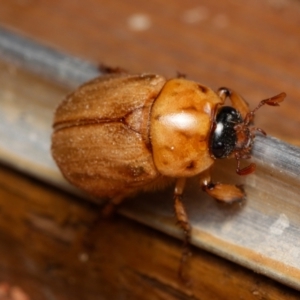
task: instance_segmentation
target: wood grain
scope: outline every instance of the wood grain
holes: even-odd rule
[[[192,285],[188,287],[178,281],[177,268],[181,252],[181,242],[123,217],[117,216],[112,220],[100,221],[96,227],[90,226],[97,217],[97,209],[52,187],[0,165],[0,283],[6,282],[13,286],[18,286],[27,294],[30,300],[53,299],[61,300],[70,299],[78,300],[115,299],[209,299],[266,299],[291,300],[298,299],[298,292],[293,290],[255,273],[199,249],[193,248],[193,257],[190,262],[188,274],[192,280]]]

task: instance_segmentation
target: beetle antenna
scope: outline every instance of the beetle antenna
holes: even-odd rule
[[[261,101],[260,102],[253,110],[248,113],[247,114],[244,121],[245,125],[246,125],[250,124],[254,117],[254,116],[258,109],[259,109],[266,104],[272,106],[279,106],[279,103],[283,101],[285,99],[286,95],[287,94],[283,92],[279,94],[270,98],[265,99]],[[263,132],[261,129],[258,129],[258,131]]]
[[[275,106],[279,106],[279,103],[283,101],[287,94],[283,92],[273,97],[262,100],[254,109],[247,114],[244,120],[241,124],[237,124],[235,127],[237,133],[240,137],[241,144],[237,149],[235,153],[235,157],[237,162],[236,173],[240,175],[247,175],[253,172],[256,167],[254,163],[252,163],[248,166],[244,168],[240,168],[240,163],[241,159],[245,159],[250,158],[250,152],[255,136],[256,130],[266,136],[266,132],[263,129],[256,127],[249,128],[249,124],[253,121],[254,116],[258,109],[265,105]]]

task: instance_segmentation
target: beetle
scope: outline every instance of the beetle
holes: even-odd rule
[[[124,199],[140,192],[162,189],[174,183],[174,203],[176,218],[185,235],[185,248],[189,242],[191,230],[182,200],[186,179],[198,175],[202,189],[213,198],[225,202],[231,202],[243,199],[245,194],[241,186],[213,182],[210,175],[211,168],[216,159],[235,158],[237,162],[236,172],[240,175],[247,175],[254,171],[255,167],[253,163],[242,169],[239,161],[250,158],[256,131],[266,134],[263,130],[252,126],[255,113],[262,105],[278,106],[287,94],[282,93],[262,101],[251,112],[245,100],[234,91],[228,88],[220,88],[217,93],[202,84],[179,77],[167,80],[164,76],[153,74],[130,74],[120,69],[106,68],[107,74],[87,82],[66,97],[56,110],[53,125],[54,131],[52,135],[52,155],[65,178],[72,184],[96,197],[109,199],[103,210],[103,215],[109,215]],[[225,102],[228,97],[232,106],[226,106]],[[186,259],[187,251],[182,256],[182,262]]]

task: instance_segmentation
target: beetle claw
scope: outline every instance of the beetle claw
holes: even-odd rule
[[[239,175],[248,175],[255,171],[256,167],[257,166],[253,163],[252,163],[246,167],[241,169],[239,168],[236,169],[236,173]]]

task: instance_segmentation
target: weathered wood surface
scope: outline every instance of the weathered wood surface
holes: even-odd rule
[[[191,183],[185,198],[193,227],[193,243],[198,246],[220,255],[294,287],[298,287],[298,271],[297,262],[294,258],[297,253],[298,246],[295,242],[297,234],[297,203],[295,198],[299,189],[299,183],[297,179],[297,171],[299,167],[299,154],[296,149],[272,139],[259,138],[254,152],[259,168],[252,179],[247,181],[248,202],[241,206],[226,207],[217,205],[200,192],[196,181]],[[69,188],[62,179],[50,156],[49,149],[51,129],[52,111],[61,97],[66,93],[67,89],[58,86],[27,72],[21,70],[9,64],[2,63],[0,77],[2,89],[1,94],[1,159],[6,163],[27,173],[68,190]],[[172,211],[172,190],[165,193],[144,195],[128,202],[120,211],[126,216],[175,236],[180,236],[180,231],[175,226]],[[230,178],[235,173],[229,162],[216,170],[218,176]],[[54,230],[53,234],[66,236],[69,232],[65,233],[63,228],[50,226],[49,231]],[[40,224],[48,226],[48,216],[37,219]],[[52,218],[61,220],[60,214],[66,215],[65,208],[57,210],[59,215]],[[32,199],[31,189],[20,187],[28,194],[27,198]],[[21,206],[21,212],[26,213],[32,208]],[[47,202],[50,210],[54,210],[53,203]],[[274,186],[281,191],[272,194]],[[79,238],[80,234],[75,232],[74,239]],[[294,256],[286,255],[289,251]],[[231,180],[238,181],[237,176]],[[280,173],[276,165],[280,165]],[[253,227],[253,219],[257,220]],[[94,241],[99,241],[97,235]],[[19,185],[12,181],[12,185]],[[270,248],[277,249],[270,252]],[[124,253],[124,257],[131,257]],[[270,198],[272,206],[270,211]],[[13,206],[17,205],[12,200]],[[288,187],[281,190],[280,187]],[[92,218],[88,222],[92,223]],[[243,238],[246,231],[247,235]]]
[[[87,237],[88,229],[97,216],[97,208],[85,204],[81,199],[64,193],[34,179],[24,176],[1,165],[0,166],[0,300],[30,300],[53,299],[57,300],[142,299],[199,299],[203,300],[236,299],[260,299],[295,300],[300,298],[298,292],[264,277],[197,248],[193,248],[193,257],[188,266],[193,286],[187,287],[178,281],[177,269],[181,251],[181,242],[142,225],[119,216],[110,221],[101,221]],[[28,298],[1,298],[1,286],[8,282],[12,287],[21,289]],[[94,243],[93,251],[82,242],[84,239]]]
[[[175,1],[160,4],[161,9],[156,11],[154,3],[145,3],[141,6],[133,1],[126,4],[116,1],[109,4],[89,0],[81,7],[71,1],[36,2],[19,2],[1,3],[0,18],[3,23],[37,39],[74,54],[99,62],[122,66],[133,71],[152,71],[171,76],[178,70],[185,72],[192,78],[216,88],[221,85],[233,87],[247,98],[252,106],[259,100],[283,90],[288,93],[287,101],[278,109],[266,109],[257,120],[257,124],[273,135],[297,143],[299,136],[299,87],[300,69],[295,67],[299,63],[300,55],[296,50],[298,46],[299,4],[295,1],[281,1],[280,7],[274,6],[274,2],[254,1],[244,6],[235,1],[211,2],[204,7],[195,2],[190,3],[188,8]],[[258,172],[246,179],[247,201],[244,205],[231,207],[219,206],[199,192],[196,183],[191,183],[185,199],[194,229],[194,244],[299,289],[299,196],[299,182],[297,178],[299,151],[295,148],[280,148],[270,154],[268,150],[273,141],[259,139],[257,148]],[[13,152],[5,151],[5,162],[58,185],[66,187],[49,156],[50,113],[61,98],[69,89],[58,87],[31,75],[20,73],[12,66],[1,65],[1,111],[11,109],[3,115],[10,118],[11,140],[15,147],[24,146],[24,156],[14,157]],[[294,299],[296,292],[212,256],[216,265],[221,265],[219,273],[230,274],[229,285],[219,287],[219,275],[206,269],[211,284],[203,283],[203,275],[197,285],[206,291],[207,299],[221,299],[243,297],[247,299]],[[2,279],[19,284],[25,280],[26,275],[33,279],[21,286],[35,287],[37,294],[39,287],[34,278],[42,276],[37,272],[34,276],[27,264],[22,272],[13,272],[11,261],[21,255],[14,251],[7,252],[6,243],[17,246],[23,233],[22,221],[15,229],[21,235],[14,235],[12,223],[24,219],[32,207],[26,205],[17,210],[18,217],[10,217],[17,206],[10,194],[18,193],[21,199],[36,199],[29,202],[35,207],[40,200],[34,197],[29,186],[20,191],[17,172],[11,178],[6,168],[3,177],[9,176],[12,186],[5,181],[1,190],[10,192],[4,199],[7,215],[2,224],[4,254],[11,255],[5,266]],[[162,265],[172,270],[165,279],[156,280],[158,284],[171,280],[171,287],[175,285],[180,293],[192,293],[179,286],[175,276],[180,250],[176,242],[166,237],[150,239],[153,231],[139,228],[136,223],[121,219],[106,226],[104,241],[114,235],[117,239],[110,242],[122,250],[122,234],[118,228],[133,232],[131,246],[139,250],[139,241],[144,234],[148,238],[149,254],[166,251],[167,255],[162,255],[160,264],[146,265],[144,270],[148,275],[143,278],[153,278],[152,272],[165,274]],[[125,204],[122,214],[179,237],[180,232],[173,224],[171,190],[170,190],[164,193],[144,195]],[[69,271],[79,270],[78,281],[85,274],[76,294],[79,299],[93,299],[94,295],[84,296],[90,291],[112,297],[108,290],[116,290],[114,284],[135,294],[141,283],[128,287],[123,279],[107,285],[108,289],[86,285],[85,279],[95,275],[88,273],[100,258],[90,260],[89,270],[82,272],[70,263],[61,276],[65,284],[53,281],[47,293],[53,292],[58,300],[59,290],[67,287]],[[79,231],[65,233],[61,214],[67,216],[72,202],[67,194],[63,196],[67,204],[52,212],[55,225],[47,223],[47,214],[37,213],[43,217],[35,219],[42,234],[48,232],[76,240],[95,216],[89,209],[86,216],[81,204],[75,223],[83,224]],[[141,12],[151,19],[151,25],[148,30],[136,31],[137,27],[129,21],[135,12]],[[120,265],[117,260],[115,274],[104,265],[93,278],[99,283],[103,279],[104,284],[120,274]],[[225,170],[221,167],[217,168],[220,176],[235,181],[240,180],[235,177],[231,178],[234,169],[225,163]],[[21,249],[33,248],[24,255],[40,266],[38,251],[31,244]],[[125,251],[118,255],[130,266],[136,264],[131,261],[138,258],[134,251]],[[203,252],[196,249],[190,273],[198,273],[203,265],[197,263]],[[239,275],[231,277],[232,268],[237,268],[246,274],[245,278]],[[163,239],[171,240],[171,246],[165,250],[154,250],[158,247],[166,248]],[[49,199],[56,199],[58,191],[49,189]],[[255,280],[259,280],[262,289],[250,288]],[[42,211],[52,210],[52,200],[46,203]],[[100,256],[113,251],[99,246]],[[34,146],[41,155],[26,149],[27,145]],[[149,260],[145,248],[141,248],[138,252]],[[196,288],[195,295],[204,298],[204,292]],[[171,296],[172,290],[166,295],[156,294],[163,299]],[[53,250],[46,258],[55,259]],[[48,237],[41,234],[39,244]],[[283,158],[282,153],[287,149],[290,151]],[[214,263],[210,260],[211,269],[215,270]],[[17,122],[16,139],[13,134]],[[286,168],[294,170],[287,175]],[[71,292],[71,288],[66,290],[64,296]],[[47,163],[44,168],[38,162]],[[187,24],[194,18],[197,22]],[[276,162],[277,155],[283,159]],[[25,106],[28,112],[21,112]],[[133,278],[125,272],[125,277]],[[183,294],[176,294],[179,299]],[[52,22],[46,22],[48,17]]]

